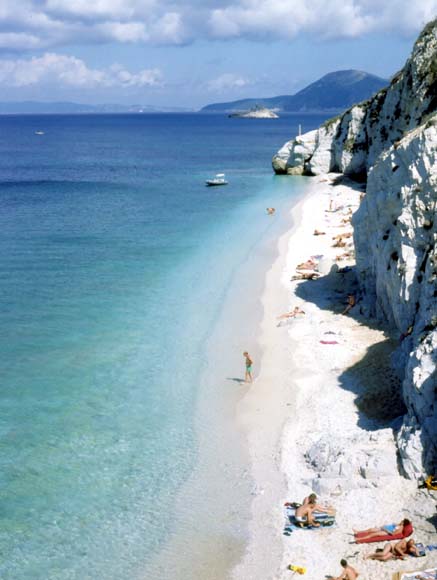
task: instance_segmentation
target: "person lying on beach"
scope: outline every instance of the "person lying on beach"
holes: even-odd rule
[[[365,530],[360,531],[356,530],[353,530],[354,534],[360,536],[360,541],[365,540],[385,534],[395,535],[399,533],[403,533],[406,526],[411,526],[411,521],[405,518],[398,524],[390,524],[379,527],[372,528]]]
[[[314,260],[310,258],[307,261],[300,264],[296,266],[296,270],[301,270],[305,269],[310,270],[315,270],[317,267],[318,263]]]
[[[320,277],[322,275],[318,272],[302,272],[292,276],[290,280],[292,281],[297,280],[314,280]]]
[[[343,571],[340,576],[339,576],[335,578],[331,576],[326,577],[332,580],[356,580],[357,577],[358,579],[359,573],[353,567],[348,564],[346,560],[343,559],[339,562],[343,569]]]
[[[326,233],[327,232],[320,231],[317,229],[315,229],[313,235],[316,236],[321,235],[325,235]]]
[[[342,237],[340,237],[333,245],[332,247],[344,247],[346,246],[346,242],[343,241]]]
[[[346,314],[356,305],[356,300],[355,295],[351,294],[348,294],[347,303],[347,305],[343,312],[341,314],[345,315]]]
[[[281,320],[282,319],[294,318],[295,317],[299,314],[305,314],[305,312],[298,307],[300,306],[295,306],[293,310],[289,312],[287,312],[278,316],[277,319]]]
[[[387,543],[384,547],[384,549],[367,555],[363,558],[382,561],[387,561],[393,559],[400,559],[404,560],[407,555],[419,556],[419,552],[415,544],[414,539],[407,540],[403,539],[395,543]]]
[[[335,260],[337,261],[341,261],[348,258],[353,257],[353,253],[351,252],[343,252],[345,253],[336,256]]]
[[[352,237],[352,232],[348,232],[344,233],[338,234],[337,235],[332,237],[333,240],[338,240],[344,238],[348,238]]]
[[[348,217],[343,219],[342,218],[341,223],[342,223],[346,224],[351,222],[351,217]]]

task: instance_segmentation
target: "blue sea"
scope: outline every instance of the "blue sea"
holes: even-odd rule
[[[303,126],[304,131],[317,127],[325,117],[313,115],[285,115],[276,120],[230,119],[222,115],[158,114],[154,115],[0,116],[0,232],[1,362],[0,577],[5,580],[114,580],[196,578],[200,560],[211,563],[211,576],[224,577],[216,571],[238,559],[247,538],[251,481],[243,440],[234,424],[235,405],[245,392],[243,350],[257,353],[256,332],[262,312],[259,300],[266,272],[276,255],[278,237],[290,227],[289,210],[306,188],[306,179],[272,175],[271,156]],[[226,187],[206,188],[205,180],[222,171],[230,182]],[[277,208],[274,216],[265,215],[269,206]]]

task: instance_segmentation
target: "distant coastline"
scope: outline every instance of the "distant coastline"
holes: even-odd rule
[[[146,105],[97,104],[96,105],[70,102],[50,102],[25,101],[21,102],[0,102],[0,115],[45,115],[58,114],[81,115],[104,114],[129,114],[192,113],[197,112],[193,109],[181,107],[157,107]]]

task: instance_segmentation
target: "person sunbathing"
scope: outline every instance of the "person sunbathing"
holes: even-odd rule
[[[357,530],[353,530],[354,534],[359,536],[360,541],[366,540],[371,538],[380,536],[386,534],[392,535],[396,535],[400,533],[404,534],[404,528],[412,523],[409,520],[405,518],[398,524],[390,524],[380,527],[370,528],[366,530],[359,531]]]
[[[338,240],[344,238],[348,238],[352,236],[352,232],[348,232],[340,234],[332,237],[333,240]]]
[[[305,314],[305,312],[297,306],[295,306],[295,307],[292,311],[288,312],[285,313],[278,316],[277,319],[284,319],[293,318],[297,316],[299,314]]]
[[[310,258],[307,261],[297,265],[296,268],[297,270],[306,269],[312,270],[317,268],[318,263],[314,260]]]
[[[341,237],[333,244],[333,247],[345,247],[346,245],[346,241],[345,243]]]
[[[347,305],[343,312],[341,314],[345,315],[346,314],[356,305],[356,300],[355,295],[351,294],[349,294],[347,300]]]
[[[312,271],[314,272],[300,272],[292,276],[290,280],[292,281],[297,280],[314,280],[320,277],[322,275],[318,272]]]
[[[419,552],[415,544],[414,539],[407,540],[403,539],[398,542],[394,544],[392,543],[387,543],[383,550],[377,551],[368,555],[363,558],[368,559],[383,561],[387,561],[393,559],[400,559],[404,560],[407,555],[419,556]]]
[[[327,232],[320,231],[317,229],[315,229],[313,234],[314,236],[325,235],[326,233]]]
[[[353,257],[353,256],[351,252],[343,252],[345,253],[336,256],[335,259],[337,261],[341,261],[348,258]]]

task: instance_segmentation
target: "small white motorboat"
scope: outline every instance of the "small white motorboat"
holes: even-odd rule
[[[225,178],[225,174],[221,173],[218,174],[217,173],[213,179],[206,180],[206,185],[208,186],[212,186],[227,185],[228,183]]]
[[[35,131],[35,135],[43,135],[46,134],[42,131]]]

